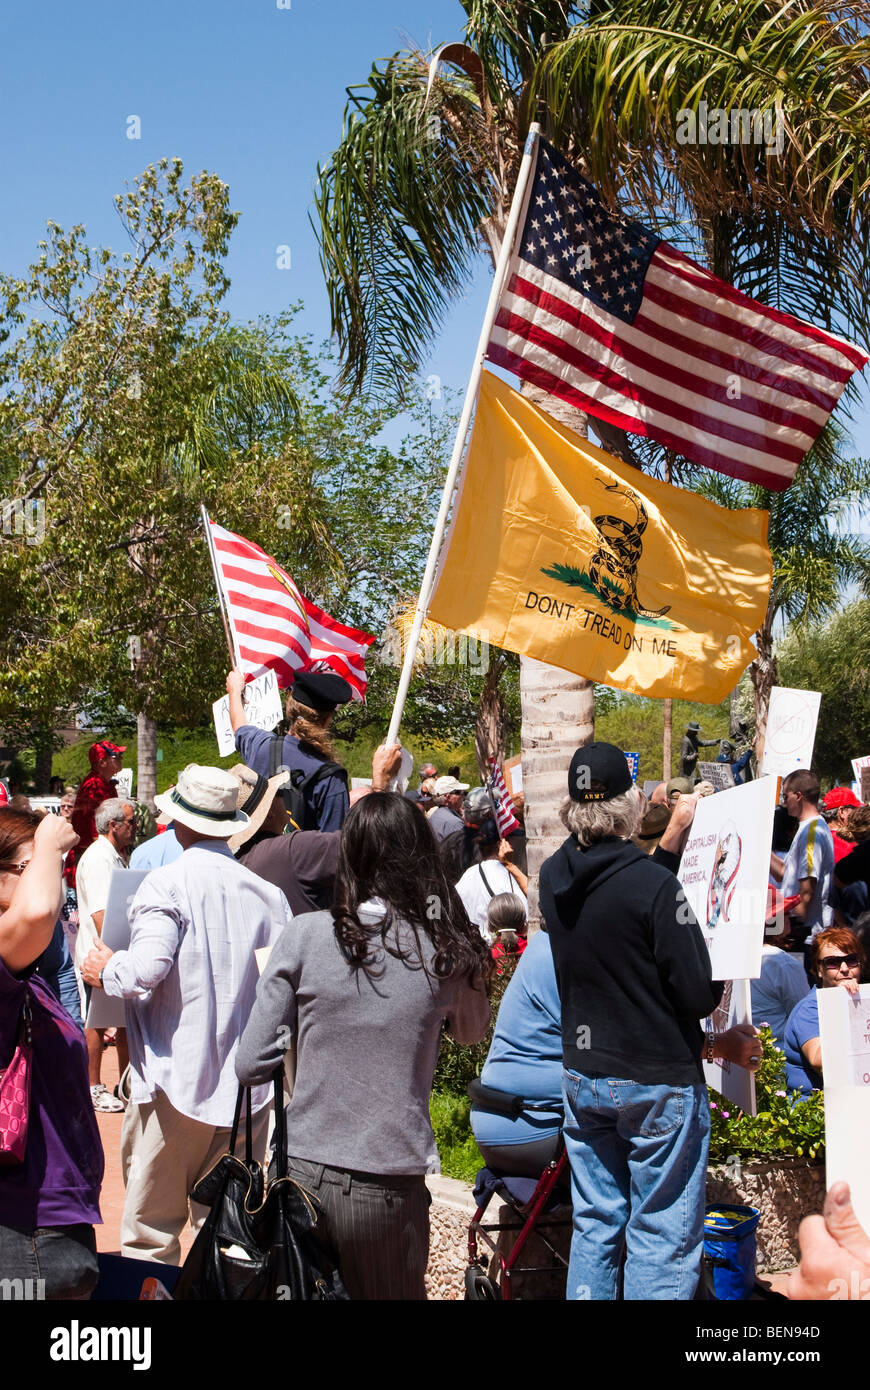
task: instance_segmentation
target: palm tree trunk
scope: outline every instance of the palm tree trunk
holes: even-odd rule
[[[749,670],[753,688],[756,726],[755,745],[756,762],[761,768],[766,732],[766,727],[771,690],[777,681],[777,665],[773,650],[772,624],[773,616],[769,610],[763,626],[756,635],[757,659],[751,663]]]
[[[491,651],[489,664],[479,702],[475,726],[475,747],[481,779],[485,782],[489,774],[488,759],[493,756],[500,765],[504,762],[506,733],[504,703],[500,688],[500,682],[505,666],[503,655]]]
[[[565,671],[526,657],[521,657],[522,743],[522,767],[529,878],[529,922],[532,933],[540,926],[538,902],[538,872],[542,863],[560,846],[567,833],[559,817],[559,810],[567,794],[568,770],[573,751],[594,738],[594,704],[592,683]]]
[[[157,790],[156,779],[157,725],[145,712],[140,712],[137,717],[137,733],[138,747],[136,799],[147,804],[152,811],[156,809],[154,800]]]
[[[529,880],[529,929],[532,934],[541,926],[538,904],[538,873],[543,862],[558,848],[566,833],[559,817],[559,809],[567,793],[567,773],[575,748],[594,739],[594,705],[593,682],[525,656],[521,660],[520,690],[522,714],[521,754]],[[547,413],[583,437],[587,437],[586,415],[551,394],[523,381],[522,394]],[[494,265],[498,257],[504,228],[491,219],[483,226]]]
[[[662,778],[666,782],[672,777],[672,735],[673,713],[673,701],[670,697],[663,700],[663,712],[664,716],[662,752],[663,760],[662,765],[663,769]]]

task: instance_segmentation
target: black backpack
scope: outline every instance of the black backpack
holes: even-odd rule
[[[316,784],[327,777],[338,775],[347,785],[347,771],[340,765],[331,761],[324,761],[318,768],[307,774],[300,769],[291,771],[289,781],[279,790],[293,829],[304,830],[317,829],[316,814],[308,799]],[[279,734],[274,734],[271,740],[269,750],[269,778],[275,776],[281,769],[286,767],[282,760],[284,738]]]

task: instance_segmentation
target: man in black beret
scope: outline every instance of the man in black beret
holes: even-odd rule
[[[335,759],[335,750],[329,730],[337,707],[353,698],[350,684],[333,671],[311,671],[297,674],[284,706],[290,730],[281,744],[276,743],[277,736],[247,724],[242,699],[245,677],[237,668],[227,678],[231,722],[237,749],[244,764],[263,777],[272,777],[282,767],[290,771],[286,803],[294,802],[298,808],[293,827],[302,830],[339,831],[349,808],[347,773]]]

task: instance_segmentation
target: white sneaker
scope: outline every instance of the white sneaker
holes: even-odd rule
[[[94,1109],[98,1112],[119,1112],[125,1109],[124,1104],[113,1096],[101,1082],[90,1087]]]

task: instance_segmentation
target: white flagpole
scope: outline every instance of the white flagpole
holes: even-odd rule
[[[205,537],[210,557],[223,625],[230,658],[234,668],[240,666],[240,656],[235,649],[220,580],[218,567],[208,515],[205,506],[201,503],[201,515]]]
[[[386,741],[387,746],[396,744],[420,636],[432,594],[438,558],[446,527],[451,502],[461,468],[465,443],[477,395],[487,349],[511,255],[520,214],[533,166],[540,129],[539,123],[533,123],[529,129],[500,254],[498,260],[459,423],[417,603],[414,620],[408,641]]]

